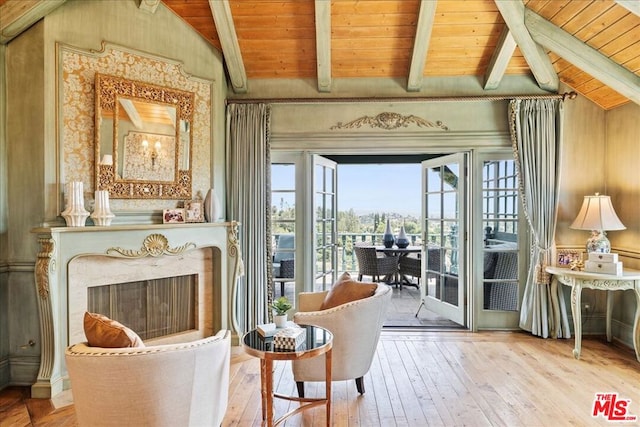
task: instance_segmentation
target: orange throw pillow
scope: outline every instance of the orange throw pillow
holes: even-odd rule
[[[84,317],[84,329],[85,335],[88,341],[88,345],[94,347],[113,348],[136,347],[146,347],[141,339],[134,331],[118,322],[107,317],[101,314],[85,312]]]
[[[372,296],[373,296],[377,288],[377,284],[354,281],[348,273],[344,273],[334,284],[333,286],[327,294],[319,310],[324,310],[336,307],[343,304]]]

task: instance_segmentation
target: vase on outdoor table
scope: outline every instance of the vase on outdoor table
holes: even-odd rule
[[[392,248],[395,242],[395,239],[391,231],[390,223],[389,219],[387,219],[385,232],[383,236],[383,245],[387,248]]]
[[[79,181],[73,181],[66,184],[67,202],[66,209],[60,214],[65,220],[68,227],[84,227],[87,218],[90,214],[84,207],[83,182]]]
[[[407,237],[404,226],[404,224],[401,228],[395,243],[398,248],[405,248],[409,246],[409,240]]]

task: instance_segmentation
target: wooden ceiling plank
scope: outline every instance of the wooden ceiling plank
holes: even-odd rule
[[[330,92],[332,80],[331,73],[331,2],[323,0],[315,0],[315,7],[316,60],[317,70],[317,84],[319,92]]]
[[[635,31],[640,26],[636,23],[637,19],[632,13],[627,13],[627,15],[604,30],[589,39],[588,44],[594,48],[599,49],[617,39],[625,35],[626,33]]]
[[[418,19],[411,59],[407,84],[407,91],[412,92],[421,90],[422,82],[426,63],[434,20],[437,2],[429,0],[421,0],[418,15]]]
[[[605,45],[598,49],[604,56],[612,57],[623,51],[631,46],[636,43],[640,38],[640,26],[638,26],[625,32]]]
[[[227,66],[232,87],[235,93],[246,93],[248,89],[247,86],[247,77],[235,29],[235,27],[228,0],[209,0],[209,4],[223,52],[225,62]]]
[[[508,27],[505,25],[502,32],[497,46],[493,53],[486,71],[484,77],[485,82],[484,87],[485,90],[492,90],[497,89],[504,75],[515,50],[517,45]]]
[[[533,11],[525,10],[525,23],[531,35],[536,42],[559,55],[571,63],[612,88],[621,94],[626,96],[635,103],[640,104],[640,78],[620,65],[614,62],[586,44],[540,16]]]
[[[579,31],[587,29],[594,31],[601,29],[603,24],[599,20],[601,16],[611,9],[616,10],[613,3],[596,2],[579,12],[565,23],[562,28],[569,33],[576,36]]]
[[[637,0],[614,0],[616,3],[625,8],[636,15],[636,16],[640,16],[640,2]]]
[[[533,40],[525,24],[524,15],[526,9],[521,1],[503,0],[494,0],[512,34],[517,44],[531,68],[533,74],[539,86],[543,89],[549,91],[557,92],[559,85],[559,80],[551,62],[545,51]]]
[[[588,43],[594,47],[598,48],[592,44],[591,39],[602,33],[612,32],[612,27],[616,26],[626,15],[633,16],[623,9],[618,7],[612,7],[598,17],[593,21],[578,31],[574,33],[575,36]],[[626,24],[624,28],[629,28]]]
[[[25,0],[23,1],[13,1],[5,3],[0,6],[0,44],[6,44],[52,11],[64,4],[67,0]]]

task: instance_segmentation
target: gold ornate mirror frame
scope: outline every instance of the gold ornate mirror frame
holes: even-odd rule
[[[95,120],[95,168],[96,190],[108,190],[111,198],[132,199],[190,199],[192,194],[192,130],[195,93],[97,73],[95,77],[96,111]],[[165,160],[174,163],[166,165],[167,177],[156,174],[142,175],[138,178],[123,178],[125,135],[119,135],[119,119],[125,114],[126,106],[134,103],[170,110],[176,135],[165,135],[161,141],[166,144],[168,140],[176,145],[164,149],[174,157]],[[147,159],[155,168],[157,152],[153,145],[148,149],[148,142],[144,140],[144,145],[137,151],[154,151]],[[112,118],[113,126],[102,127],[103,121],[107,121]],[[156,142],[156,147],[161,147],[160,142]],[[137,134],[133,130],[128,134]],[[107,140],[112,134],[112,141]],[[148,132],[149,137],[155,135]]]

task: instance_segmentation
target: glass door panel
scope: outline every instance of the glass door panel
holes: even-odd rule
[[[336,242],[337,228],[336,207],[337,201],[336,195],[337,189],[337,172],[336,163],[320,156],[313,155],[314,171],[313,190],[314,234],[314,251],[315,257],[314,268],[314,291],[328,290],[337,278],[337,249]]]
[[[465,283],[464,240],[460,238],[465,229],[465,177],[462,173],[465,169],[465,153],[460,153],[422,162],[423,172],[423,215],[425,239],[423,254],[427,259],[424,285],[421,289],[421,305],[434,312],[464,326],[466,308],[464,304]]]

